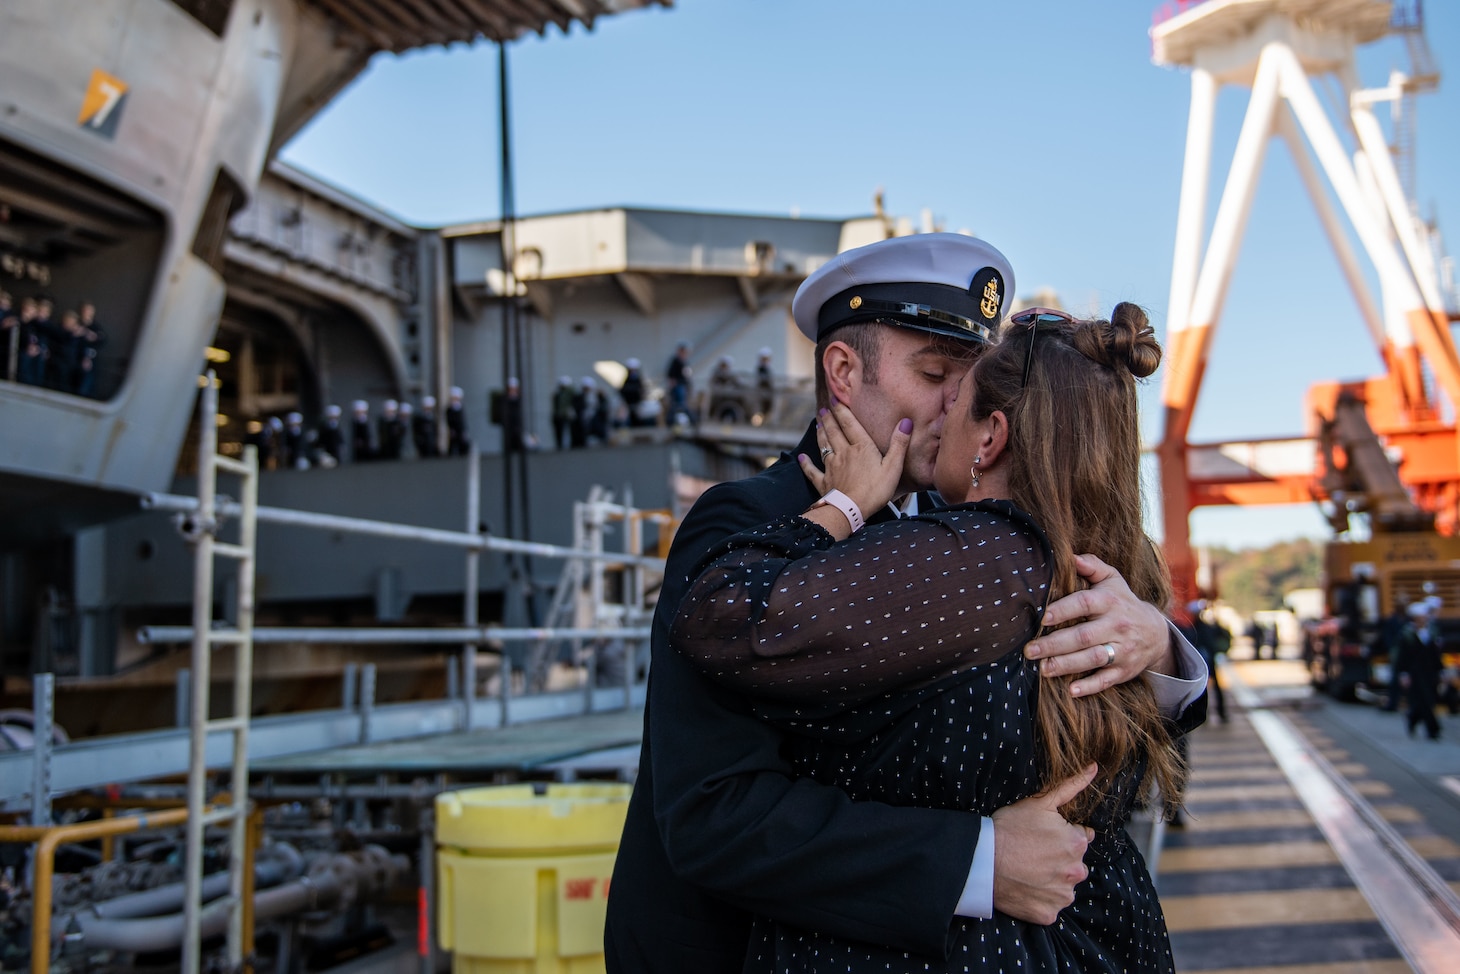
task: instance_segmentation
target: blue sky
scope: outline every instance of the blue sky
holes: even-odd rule
[[[879,186],[892,213],[916,219],[925,207],[949,230],[968,229],[994,242],[1013,260],[1021,294],[1049,285],[1077,312],[1108,311],[1120,299],[1143,304],[1163,334],[1189,94],[1187,75],[1151,65],[1148,30],[1157,0],[677,0],[677,5],[604,18],[594,30],[525,38],[510,49],[518,212],[523,214],[622,205],[840,217],[867,214]],[[1315,381],[1375,374],[1381,365],[1285,147],[1272,144],[1212,353],[1191,435],[1198,442],[1301,433],[1303,392]],[[283,158],[418,225],[455,223],[498,214],[496,48],[460,46],[382,57],[284,149]],[[1460,72],[1419,99],[1417,201],[1460,249]],[[1238,546],[1327,533],[1315,509],[1296,506],[1270,509],[1206,509],[1193,516],[1194,541]],[[1441,70],[1460,71],[1460,3],[1426,3],[1428,43]],[[1210,221],[1247,100],[1245,90],[1224,89],[1218,105]],[[1376,88],[1409,63],[1402,43],[1392,37],[1360,50],[1361,81]],[[1149,421],[1158,416],[1158,384],[1144,398]]]

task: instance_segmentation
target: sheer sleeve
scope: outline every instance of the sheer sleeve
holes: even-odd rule
[[[812,704],[852,704],[896,688],[919,686],[1018,649],[1036,634],[1050,587],[1051,563],[1044,534],[1012,505],[983,503],[871,526],[838,545],[818,524],[793,515],[731,537],[693,584],[671,628],[671,642],[715,680],[765,700]]]

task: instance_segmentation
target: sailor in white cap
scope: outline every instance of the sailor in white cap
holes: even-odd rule
[[[1401,634],[1395,666],[1395,677],[1403,691],[1407,702],[1406,721],[1407,734],[1413,738],[1416,727],[1423,723],[1429,740],[1438,741],[1441,736],[1441,725],[1435,713],[1442,679],[1443,655],[1447,647],[1434,621],[1442,604],[1438,596],[1429,595],[1413,602],[1407,607],[1408,621]]]
[[[882,942],[940,957],[955,914],[990,917],[994,909],[1037,924],[1053,922],[1048,903],[1068,904],[1084,867],[1063,820],[1018,803],[1001,810],[996,863],[991,819],[852,801],[834,788],[797,775],[785,761],[782,732],[753,718],[748,703],[723,686],[713,689],[669,640],[673,613],[660,613],[651,630],[652,662],[643,757],[610,888],[605,940],[609,970],[674,971],[739,968],[750,931],[723,902],[753,902],[761,915],[813,927],[833,915],[876,927]],[[901,480],[907,512],[930,484],[948,402],[976,354],[1005,314],[1014,282],[1009,261],[987,242],[951,233],[894,238],[841,254],[806,278],[792,304],[798,327],[815,342],[818,407],[845,406],[881,449],[899,436],[908,442]],[[1207,671],[1184,639],[1175,638],[1160,610],[1135,598],[1120,577],[1110,572],[1076,598],[1047,606],[1045,620],[1063,622],[1089,614],[1083,623],[1035,640],[1044,674],[1092,673],[1083,682],[1092,691],[1135,678],[1154,665],[1176,672],[1174,648],[1181,645],[1185,681],[1170,710],[1202,697]],[[893,518],[891,509],[863,512],[839,490],[820,494],[805,470],[822,456],[813,422],[795,451],[753,477],[712,487],[696,502],[674,535],[659,603],[680,606],[706,554],[731,535],[829,504],[855,529],[866,519]],[[670,938],[663,935],[664,916],[693,918]],[[1030,891],[1024,902],[1008,890]]]
[[[283,438],[283,453],[286,466],[293,469],[307,469],[309,465],[303,426],[303,417],[300,412],[292,411],[285,415],[285,428]]]
[[[465,417],[463,389],[457,385],[449,388],[449,398],[444,418],[448,431],[447,455],[465,455],[469,452],[470,444]]]
[[[414,416],[414,407],[408,400],[402,400],[398,406],[397,427],[400,444],[398,450],[400,456],[405,457],[407,444],[413,442]]]
[[[402,452],[402,430],[399,418],[399,402],[394,399],[388,399],[383,403],[381,414],[377,421],[377,457],[383,460],[399,460]]]
[[[334,466],[340,463],[343,453],[344,436],[340,421],[342,414],[342,408],[334,403],[325,407],[323,422],[317,427],[316,434],[317,445],[321,453],[321,466]],[[327,457],[329,462],[324,462]]]
[[[352,407],[351,436],[351,454],[353,462],[362,462],[374,459],[375,455],[369,413],[369,404],[365,399],[354,400]]]
[[[283,450],[284,424],[279,416],[272,416],[264,420],[260,441],[260,469],[277,470],[284,463]]]
[[[527,447],[527,435],[525,427],[524,402],[522,398],[520,380],[514,376],[509,376],[505,383],[505,391],[493,393],[490,406],[492,422],[502,428],[502,445],[504,453],[522,453]]]
[[[420,411],[413,417],[411,433],[418,458],[427,458],[439,455],[437,438],[436,401],[435,396],[425,395],[420,402]]]
[[[800,331],[815,342],[846,325],[874,321],[971,342],[988,342],[1002,318],[1014,286],[1013,269],[1002,253],[980,239],[949,232],[900,237],[847,251],[830,260],[805,280],[793,300],[793,314]]]

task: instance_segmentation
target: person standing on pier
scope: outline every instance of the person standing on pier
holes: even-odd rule
[[[451,386],[449,392],[448,403],[445,412],[445,421],[448,431],[448,443],[447,452],[448,456],[465,455],[469,453],[471,444],[467,428],[464,406],[464,392],[460,386]]]
[[[1397,674],[1407,702],[1406,727],[1408,736],[1413,737],[1417,726],[1424,724],[1429,739],[1436,742],[1441,736],[1441,726],[1435,713],[1441,680],[1443,645],[1438,628],[1433,624],[1437,606],[1427,597],[1412,603],[1408,609],[1410,620],[1401,637]]]
[[[428,394],[421,399],[420,408],[413,418],[412,425],[412,437],[417,458],[427,458],[439,455],[437,440],[436,399]]]
[[[576,394],[571,376],[560,376],[552,398],[552,420],[555,448],[560,451],[567,449],[572,445],[572,428],[577,415],[575,404]]]
[[[374,459],[375,452],[373,447],[368,402],[364,400],[355,400],[352,404],[351,437],[351,461],[358,463]]]

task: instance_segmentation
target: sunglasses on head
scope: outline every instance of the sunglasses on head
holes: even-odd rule
[[[1027,386],[1034,355],[1034,345],[1038,324],[1042,321],[1047,324],[1066,323],[1076,321],[1074,317],[1062,311],[1047,308],[1038,307],[1016,312],[1009,319],[1017,325],[1030,328],[1031,334],[1028,352],[1024,368],[1021,388]]]

